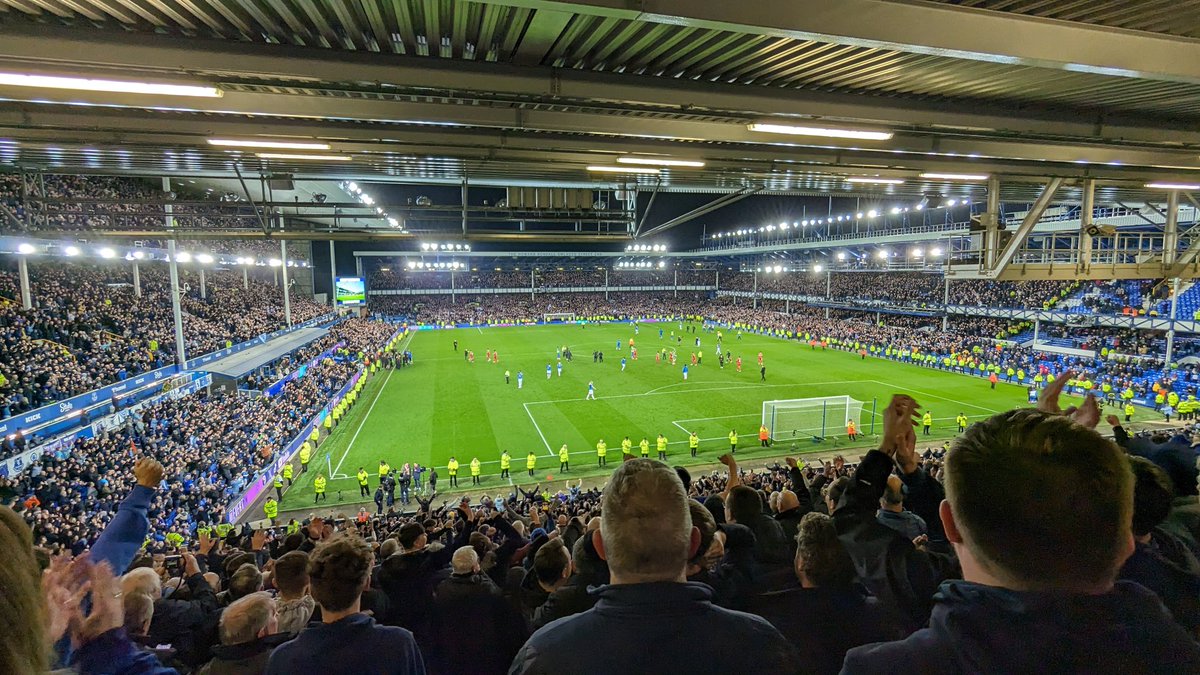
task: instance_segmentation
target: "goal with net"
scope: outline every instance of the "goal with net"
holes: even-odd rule
[[[824,397],[763,401],[762,424],[767,427],[772,439],[778,441],[807,438],[820,441],[831,435],[838,435],[845,430],[848,422],[852,420],[860,430],[863,402],[844,395]]]
[[[567,323],[572,323],[578,320],[575,313],[546,313],[544,316],[544,323],[551,323],[558,322]]]

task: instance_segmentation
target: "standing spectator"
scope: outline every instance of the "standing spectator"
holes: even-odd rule
[[[1132,548],[1133,477],[1127,460],[1115,445],[1090,429],[1100,418],[1094,398],[1088,397],[1073,419],[1056,413],[1064,374],[1046,391],[1039,410],[1014,410],[973,425],[945,457],[946,500],[940,510],[947,535],[961,561],[964,580],[942,583],[929,626],[902,641],[865,646],[849,651],[844,664],[845,672],[933,673],[972,672],[1200,672],[1200,645],[1173,621],[1154,594],[1139,585],[1113,581]],[[1014,485],[1037,498],[1013,496]]]
[[[876,598],[867,598],[856,583],[854,566],[840,541],[832,519],[825,514],[809,513],[800,520],[794,564],[795,583],[787,588],[757,596],[750,600],[749,610],[766,618],[788,638],[802,655],[800,665],[803,672],[836,674],[840,671],[846,651],[856,646],[901,637],[904,633],[899,622]]]
[[[307,627],[293,640],[278,647],[271,655],[266,672],[272,675],[290,675],[297,673],[376,675],[423,675],[425,671],[423,658],[411,632],[401,628],[377,625],[372,617],[360,611],[361,595],[370,583],[373,558],[370,546],[358,536],[343,534],[322,543],[312,552],[309,562],[309,574],[312,594],[321,611],[321,624]]]
[[[297,633],[307,625],[315,607],[315,601],[308,592],[309,578],[307,568],[309,555],[300,551],[290,551],[277,559],[272,570],[274,584],[279,593],[276,599],[276,610],[278,617],[278,632],[283,633]]]
[[[687,495],[677,474],[663,463],[634,458],[616,469],[602,497],[602,517],[596,549],[609,565],[612,583],[599,589],[597,606],[581,614],[552,622],[535,633],[514,660],[510,673],[596,674],[646,672],[730,673],[745,670],[747,655],[752,655],[755,669],[767,672],[791,672],[799,657],[777,630],[761,618],[720,608],[712,604],[710,588],[686,582],[686,567],[699,545],[700,535],[691,522]]]
[[[895,530],[911,541],[927,534],[926,522],[918,515],[904,509],[904,485],[900,477],[894,474],[888,476],[886,485],[883,495],[880,499],[880,508],[876,516],[880,523]]]
[[[474,547],[466,546],[454,551],[451,564],[452,575],[437,586],[435,606],[435,649],[430,663],[436,662],[440,671],[448,673],[472,673],[477,675],[504,674],[520,646],[528,636],[522,616],[503,597],[488,575],[481,573],[479,557]],[[470,649],[464,649],[463,617],[470,617]]]
[[[236,600],[222,611],[219,626],[221,644],[213,648],[213,659],[198,671],[198,675],[260,675],[264,673],[273,649],[291,639],[291,635],[278,633],[278,620],[275,602],[268,593],[259,591]]]

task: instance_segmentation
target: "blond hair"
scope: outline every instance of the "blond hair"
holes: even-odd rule
[[[692,524],[687,495],[676,472],[662,462],[646,459],[634,459],[623,463],[614,473],[602,496],[602,518],[600,528],[607,560],[614,577],[618,576],[630,583],[677,580],[685,570],[689,552]]]

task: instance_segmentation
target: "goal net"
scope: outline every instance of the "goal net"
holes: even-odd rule
[[[861,419],[863,402],[844,395],[825,397],[763,401],[762,423],[769,431],[771,438],[777,441],[806,438],[821,440],[831,435],[837,435],[845,431],[848,421],[852,420],[861,433]]]
[[[544,323],[561,322],[573,322],[577,320],[577,317],[575,313],[546,313],[544,316]]]

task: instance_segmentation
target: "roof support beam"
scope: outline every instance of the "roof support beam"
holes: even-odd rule
[[[761,191],[761,188],[744,188],[739,191],[721,196],[711,202],[663,223],[645,232],[641,237],[649,237],[690,221],[714,211],[737,202]]]
[[[1064,182],[1062,178],[1054,177],[1048,182],[1043,192],[1033,204],[1020,225],[1014,233],[1011,239],[997,257],[995,266],[985,271],[986,278],[996,278],[1009,264],[1045,211]]]
[[[489,0],[491,4],[563,11],[635,21],[654,22],[930,55],[1121,77],[1193,83],[1200,83],[1200,41],[1163,34],[1129,30],[930,2],[883,0],[762,0],[742,4],[725,0],[519,0]]]
[[[140,75],[161,80],[264,81],[303,87],[321,87],[325,83],[345,83],[350,72],[355,82],[387,85],[389,91],[444,93],[489,93],[492,99],[539,98],[614,106],[642,106],[659,110],[735,114],[757,117],[786,116],[908,126],[1001,131],[1013,135],[1155,143],[1200,143],[1200,130],[1182,122],[1136,116],[1065,114],[1060,110],[1037,111],[1029,106],[1007,109],[997,105],[983,107],[974,102],[916,102],[893,97],[874,99],[862,96],[583,71],[472,62],[199,39],[180,40],[171,36],[139,35],[136,42],[122,36],[60,28],[0,23],[0,63],[32,72],[90,72],[127,78]],[[1200,69],[1200,58],[1189,66]],[[1025,40],[1008,40],[1020,47]]]

